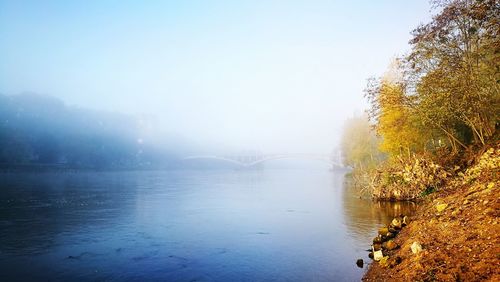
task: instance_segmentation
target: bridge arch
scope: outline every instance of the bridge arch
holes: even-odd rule
[[[229,157],[213,155],[199,155],[186,157],[182,160],[194,160],[209,159],[222,161],[230,163],[249,168],[265,162],[273,160],[286,159],[305,159],[322,161],[327,163],[335,167],[344,167],[339,161],[332,160],[330,156],[326,155],[314,154],[274,154],[272,155],[248,156],[243,156]]]

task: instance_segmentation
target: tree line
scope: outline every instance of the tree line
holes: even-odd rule
[[[15,95],[0,95],[0,165],[5,168],[17,166],[54,165],[76,168],[141,168],[169,166],[176,158],[172,149],[153,141],[151,136],[149,120],[116,113],[102,112],[68,106],[56,98],[30,93]]]
[[[365,92],[365,96],[369,102],[368,118],[358,117],[348,121],[344,135],[343,147],[347,165],[355,166],[361,164],[374,167],[382,160],[403,162],[416,156],[428,156],[441,165],[445,165],[442,156],[454,156],[453,160],[457,165],[457,159],[464,159],[466,154],[480,151],[489,146],[498,144],[498,136],[500,105],[500,43],[499,39],[500,15],[500,2],[496,0],[440,0],[431,2],[438,12],[429,23],[420,25],[412,31],[411,52],[392,61],[384,76],[369,79]],[[351,124],[356,123],[365,127],[364,134],[358,133],[362,138],[352,140]],[[371,132],[365,129],[369,126],[373,128]]]

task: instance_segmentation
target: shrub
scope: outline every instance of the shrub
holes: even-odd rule
[[[478,180],[484,181],[489,180],[497,180],[500,169],[500,145],[497,145],[496,148],[490,148],[483,153],[476,161],[474,165],[470,167],[463,173],[459,173],[459,180],[462,185],[467,184],[471,184]]]
[[[385,167],[378,171],[377,183],[373,188],[372,196],[378,199],[389,200],[412,200],[429,193],[439,190],[444,184],[446,180],[451,174],[444,169],[444,168],[427,157],[415,155],[408,159],[399,158],[389,163]]]

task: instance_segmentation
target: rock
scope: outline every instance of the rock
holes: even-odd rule
[[[414,254],[417,254],[422,251],[422,248],[421,244],[415,241],[411,246],[411,249]]]
[[[398,246],[393,240],[388,240],[390,241],[384,242],[385,243],[381,246],[385,249],[388,250],[393,250],[399,247]]]
[[[401,221],[399,219],[395,218],[394,218],[391,223],[391,225],[393,228],[398,230],[401,229],[402,225]]]
[[[379,261],[384,257],[382,252],[380,249],[379,251],[375,251],[373,254],[374,258],[375,261]]]
[[[392,268],[401,263],[402,261],[401,257],[397,256],[398,257],[392,258],[389,259],[387,265],[388,263],[388,267]]]
[[[402,223],[402,225],[403,227],[409,224],[409,218],[407,216],[403,216]]]
[[[396,234],[400,231],[393,228],[394,227],[389,227],[389,229],[388,229],[390,233]]]
[[[387,227],[381,227],[383,228],[379,228],[378,233],[379,235],[384,236],[389,232]]]
[[[436,205],[436,208],[438,212],[443,212],[441,211],[445,210],[448,205],[449,204],[443,203],[445,204],[440,204]]]
[[[360,268],[364,268],[363,267],[364,262],[363,259],[359,259],[356,261],[356,265]]]
[[[386,236],[388,239],[393,239],[395,237],[395,233],[389,232],[388,232]]]

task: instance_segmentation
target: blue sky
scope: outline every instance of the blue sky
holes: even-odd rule
[[[335,145],[344,119],[367,108],[362,91],[368,77],[382,74],[393,57],[407,51],[411,30],[430,19],[429,4],[426,0],[398,1],[140,1],[0,1],[0,93],[11,94],[29,91],[56,96],[71,105],[136,114],[144,113],[156,115],[165,131],[212,144],[245,149],[260,149],[266,151],[325,152]]]

